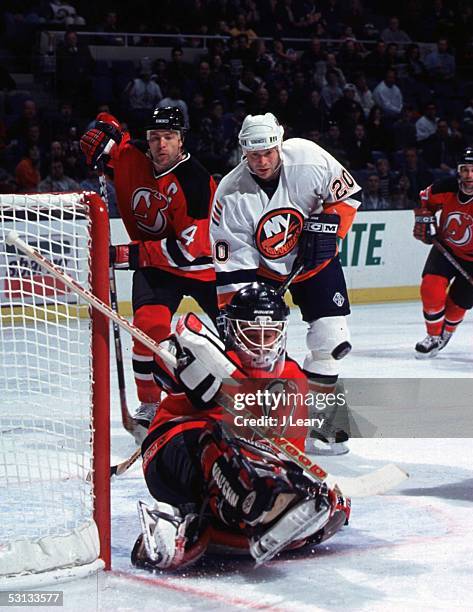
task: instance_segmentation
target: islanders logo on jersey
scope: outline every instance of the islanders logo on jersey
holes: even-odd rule
[[[256,230],[255,239],[257,248],[264,257],[271,260],[283,257],[290,253],[296,245],[300,234],[302,230],[304,220],[303,216],[299,211],[292,208],[282,208],[269,211],[260,220]]]
[[[453,212],[448,214],[444,223],[443,234],[447,242],[459,247],[463,247],[472,246],[473,230],[473,218],[469,214],[458,212]]]
[[[167,218],[164,212],[168,207],[169,203],[165,195],[156,190],[148,188],[142,187],[134,191],[131,202],[133,214],[136,219],[137,226],[141,230],[155,236],[162,234],[167,224]]]

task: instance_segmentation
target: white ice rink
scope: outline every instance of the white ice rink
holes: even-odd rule
[[[205,610],[239,610],[244,609],[277,611],[334,610],[471,610],[471,582],[473,574],[473,462],[472,439],[442,439],[440,430],[436,439],[355,439],[350,442],[351,452],[344,457],[316,459],[320,464],[335,473],[353,476],[394,461],[412,475],[410,479],[386,495],[353,500],[351,524],[319,548],[281,556],[256,570],[251,560],[212,558],[180,573],[154,575],[131,568],[129,559],[130,551],[139,531],[135,500],[149,498],[139,469],[134,469],[112,482],[113,550],[113,571],[56,587],[64,591],[64,610],[144,611]],[[379,305],[355,306],[350,321],[354,350],[341,364],[343,378],[386,377],[472,378],[473,372],[473,322],[470,315],[445,350],[432,360],[419,361],[414,358],[413,345],[425,335],[420,306],[417,302]],[[112,391],[112,461],[123,460],[134,450],[133,440],[121,427],[115,370],[111,373]],[[299,360],[303,359],[305,330],[297,315],[293,313],[289,330],[289,353]],[[129,345],[126,341],[126,358],[128,403],[134,409],[136,398],[131,370]]]

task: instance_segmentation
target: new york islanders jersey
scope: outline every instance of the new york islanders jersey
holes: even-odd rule
[[[119,146],[113,148],[111,164],[115,172],[115,184],[119,211],[130,238],[144,242],[151,265],[177,275],[210,282],[216,278],[211,256],[209,233],[209,213],[216,185],[214,181],[200,163],[188,154],[171,168],[158,175],[152,161],[140,146],[130,141],[129,135],[125,134]]]
[[[473,196],[468,196],[459,191],[457,179],[452,177],[435,182],[420,193],[421,206],[426,207],[434,212],[440,211],[439,228],[439,238],[457,257],[473,262]]]
[[[210,228],[220,305],[226,303],[232,294],[256,279],[256,274],[282,281],[291,271],[297,252],[297,244],[305,219],[312,214],[321,212],[334,213],[340,215],[339,237],[344,238],[350,227],[360,202],[360,187],[346,169],[326,151],[311,141],[295,138],[284,142],[282,146],[282,165],[276,191],[269,197],[253,177],[245,159],[220,182],[214,198]],[[328,264],[329,260],[318,267],[297,277],[296,282],[312,276]]]

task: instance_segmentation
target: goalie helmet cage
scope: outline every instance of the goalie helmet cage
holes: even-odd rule
[[[101,568],[110,569],[110,495],[109,322],[105,316],[84,304],[64,285],[3,240],[11,229],[105,302],[109,301],[108,247],[109,243],[109,224],[106,206],[96,193],[74,193],[19,195],[0,195],[0,463],[0,585],[34,585],[86,575]]]

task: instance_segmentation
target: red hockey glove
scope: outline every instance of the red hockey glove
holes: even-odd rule
[[[134,242],[126,245],[117,245],[109,247],[109,265],[115,269],[134,270],[142,267],[140,260],[140,242]]]
[[[415,238],[427,244],[432,244],[432,239],[436,237],[437,233],[437,222],[435,214],[430,210],[426,208],[421,208],[415,211],[415,223],[413,233]]]
[[[103,156],[108,155],[115,144],[120,144],[122,137],[120,130],[112,123],[97,121],[96,127],[89,130],[83,135],[80,141],[80,147],[85,156],[87,165],[92,168],[95,168],[99,159]]]
[[[312,215],[305,220],[303,228],[298,244],[298,255],[294,265],[297,266],[302,262],[304,271],[310,270],[316,267],[335,256],[337,244],[337,233],[340,222],[340,218],[338,214],[321,213]]]

